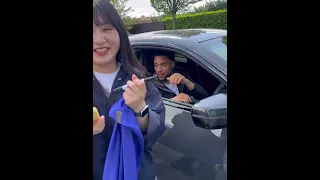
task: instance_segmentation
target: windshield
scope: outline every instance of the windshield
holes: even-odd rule
[[[214,53],[224,60],[227,61],[227,36],[225,36],[223,37],[217,38],[202,42],[201,44],[203,44],[205,48],[206,47],[210,49],[210,52]]]

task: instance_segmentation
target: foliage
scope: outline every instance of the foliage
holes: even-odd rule
[[[221,10],[217,11],[204,12],[193,14],[188,14],[178,15],[176,18],[176,28],[179,29],[201,28],[208,28],[223,29],[227,29],[227,10]],[[172,29],[172,22],[173,18],[171,17],[166,17],[162,20],[165,22],[165,28],[169,30]]]
[[[208,1],[203,5],[199,7],[194,7],[193,12],[194,13],[204,12],[211,11],[223,10],[227,10],[227,0],[217,0],[213,1]]]
[[[131,7],[127,7],[126,5],[128,1],[129,0],[110,0],[110,1],[118,12],[121,18],[125,18],[129,15],[127,14],[133,11]]]
[[[172,28],[175,29],[176,25],[176,15],[178,11],[182,11],[185,10],[192,4],[202,1],[203,0],[150,0],[151,4],[151,5],[158,13],[162,12],[166,14],[170,14],[172,17]]]

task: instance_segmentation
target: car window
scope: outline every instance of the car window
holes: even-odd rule
[[[140,51],[134,50],[134,53],[138,61],[139,60],[140,62]],[[140,63],[142,63],[141,61]]]
[[[182,93],[189,95],[192,101],[192,104],[196,103],[201,100],[210,96],[211,96],[216,89],[220,82],[208,72],[197,64],[195,60],[190,59],[183,55],[175,52],[175,65],[173,71],[179,73],[188,78],[193,83],[197,84],[197,92],[193,91],[193,93],[188,90],[186,86],[182,87],[179,84],[176,88],[163,81],[159,84],[158,82],[155,84],[161,93],[163,98],[170,99],[177,95],[171,95],[177,92]],[[151,63],[145,63],[144,65],[149,72],[154,71],[153,62]],[[154,50],[149,51],[144,51],[149,54],[151,54],[147,57],[151,56],[151,55]],[[204,89],[205,91],[201,90]]]
[[[175,54],[175,60],[176,62],[187,63],[187,58],[180,54],[176,53]]]
[[[201,43],[202,45],[203,43],[204,47],[209,48],[210,50],[210,52],[214,53],[224,60],[227,61],[227,36],[224,36],[224,37],[208,40]]]

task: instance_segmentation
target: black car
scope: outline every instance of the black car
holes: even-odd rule
[[[170,51],[175,53],[176,68],[188,73],[194,81],[201,85],[207,90],[209,97],[201,100],[195,104],[189,104],[178,102],[163,98],[164,103],[166,107],[166,122],[167,129],[157,141],[153,147],[154,154],[157,167],[157,180],[226,180],[227,162],[226,164],[227,144],[227,56],[227,30],[205,29],[187,29],[185,30],[169,30],[144,33],[130,36],[129,38],[137,57],[142,64],[146,67],[150,74],[154,74],[153,57],[152,55],[155,50],[161,50]]]

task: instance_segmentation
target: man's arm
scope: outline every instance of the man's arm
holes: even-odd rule
[[[184,84],[186,88],[183,89],[183,93],[193,96],[195,99],[200,100],[205,98],[208,97],[207,91],[201,86],[198,84],[192,81],[190,76],[186,74],[184,75],[183,75],[179,73],[175,73],[166,79],[172,84]]]
[[[187,92],[186,90],[185,93],[194,97],[195,99],[200,100],[208,97],[208,94],[206,90],[200,85],[195,82],[192,81],[191,77],[187,74],[185,74],[184,84],[187,88]]]

